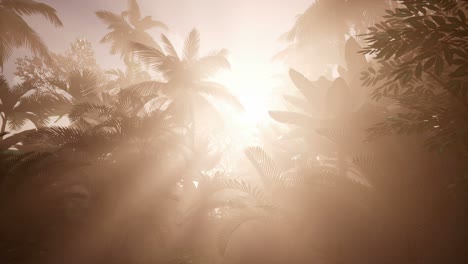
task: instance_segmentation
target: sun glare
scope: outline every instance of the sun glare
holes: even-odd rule
[[[271,66],[267,66],[267,64],[251,60],[239,60],[231,59],[231,70],[222,72],[216,77],[216,81],[222,84],[228,88],[230,92],[236,96],[244,107],[245,111],[238,114],[238,121],[245,126],[255,126],[263,122],[265,122],[268,117],[269,103],[267,99],[276,83],[275,79],[273,78],[274,70]]]

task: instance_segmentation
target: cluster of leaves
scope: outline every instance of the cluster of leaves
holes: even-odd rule
[[[365,36],[368,44],[363,50],[363,54],[375,56],[376,65],[363,72],[362,79],[364,85],[375,87],[371,96],[377,100],[384,98],[390,99],[398,105],[397,112],[385,122],[379,124],[370,131],[370,138],[375,138],[382,134],[394,131],[398,133],[411,134],[423,132],[429,134],[430,149],[439,149],[457,141],[466,144],[467,134],[466,112],[468,103],[468,25],[466,16],[467,4],[463,1],[399,1],[400,7],[393,10],[388,10],[383,21],[370,28],[370,33]]]
[[[106,80],[104,74],[98,65],[97,65],[93,48],[90,42],[84,38],[76,38],[70,45],[69,49],[63,54],[50,53],[50,60],[45,60],[38,56],[18,58],[15,63],[16,67],[15,75],[21,79],[21,81],[33,84],[37,87],[45,88],[49,88],[59,82],[66,82],[70,77],[78,72],[88,71],[93,73],[96,78],[97,84],[102,85]]]

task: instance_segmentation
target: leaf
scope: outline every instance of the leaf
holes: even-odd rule
[[[436,59],[435,55],[434,57],[432,57],[425,61],[424,66],[424,70],[429,70],[434,64],[436,60]]]
[[[195,59],[198,55],[200,47],[200,37],[198,31],[194,28],[189,34],[189,35],[185,41],[183,51],[185,59],[190,60],[191,60]]]
[[[256,169],[260,175],[263,183],[270,192],[270,194],[274,194],[277,191],[282,190],[285,186],[284,180],[281,177],[281,172],[271,157],[260,147],[250,147],[245,150],[245,154],[252,164]]]
[[[416,67],[415,70],[415,75],[417,78],[421,78],[422,72],[422,64],[423,63],[419,62]]]
[[[313,85],[311,81],[307,79],[304,75],[295,70],[291,68],[289,71],[289,74],[290,78],[294,84],[298,89],[305,89],[303,90],[313,89],[314,86]]]
[[[291,112],[281,111],[269,111],[269,115],[275,120],[281,123],[292,124],[302,127],[307,128],[318,126],[320,126],[321,122],[320,120],[315,119],[310,116],[304,114]]]
[[[441,75],[443,71],[444,65],[442,58],[439,56],[436,57],[435,66],[435,72],[437,76],[440,76]]]

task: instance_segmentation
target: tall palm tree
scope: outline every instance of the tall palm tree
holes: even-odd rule
[[[194,29],[191,31],[184,44],[182,55],[179,55],[174,46],[163,33],[161,37],[162,41],[162,51],[156,48],[151,47],[141,43],[133,42],[133,48],[137,58],[150,69],[162,74],[164,81],[149,81],[126,87],[130,90],[148,98],[148,100],[158,97],[162,93],[171,99],[171,103],[168,107],[168,111],[178,118],[186,127],[190,127],[193,136],[195,132],[195,116],[194,111],[199,107],[204,107],[212,113],[217,113],[216,109],[208,99],[207,97],[212,97],[223,100],[241,111],[243,108],[239,101],[225,87],[218,83],[209,81],[209,78],[222,69],[228,69],[230,65],[226,57],[227,51],[223,49],[201,57],[199,56],[200,40],[198,31]]]
[[[129,0],[128,6],[127,10],[121,13],[120,15],[109,11],[103,10],[96,12],[97,17],[107,25],[110,31],[101,39],[101,43],[111,43],[111,54],[120,54],[126,64],[129,64],[131,60],[131,56],[130,41],[134,41],[151,46],[157,46],[157,44],[150,35],[146,31],[153,28],[160,28],[167,29],[167,26],[163,23],[159,21],[153,20],[151,16],[146,16],[142,18],[139,6],[136,0]]]
[[[27,15],[33,15],[38,14],[43,16],[55,26],[62,26],[62,22],[56,14],[56,10],[48,5],[31,0],[0,0],[0,67],[3,71],[3,65],[11,56],[13,48],[21,47],[25,47],[29,49],[35,54],[40,56],[48,60],[50,60],[48,49],[39,36],[36,31],[29,26],[22,16]]]

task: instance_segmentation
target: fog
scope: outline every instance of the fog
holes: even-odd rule
[[[0,0],[0,263],[16,264],[103,263],[228,263],[276,264],[285,263],[468,263],[468,121],[468,2],[459,0],[320,0],[266,1],[184,0],[166,1],[134,0],[65,1]]]

